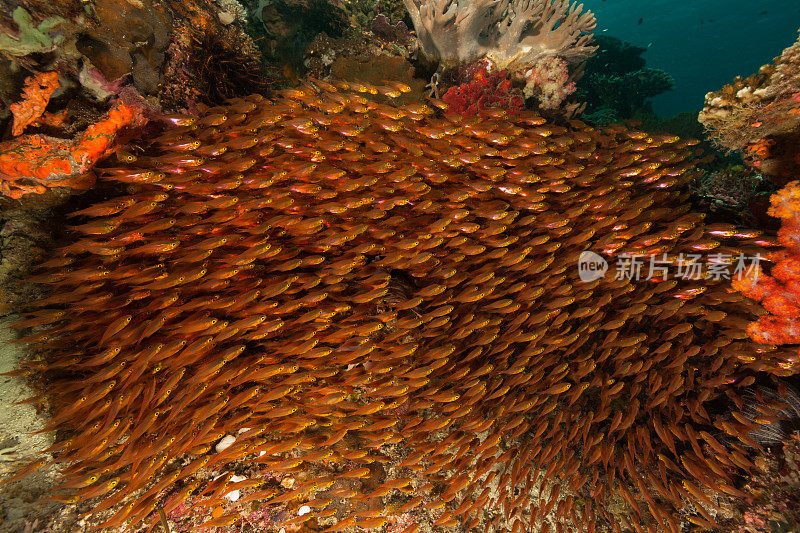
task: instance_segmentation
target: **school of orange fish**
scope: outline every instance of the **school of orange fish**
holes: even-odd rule
[[[77,490],[77,499],[99,498],[94,512],[105,528],[153,522],[184,500],[199,509],[218,506],[226,493],[239,488],[247,495],[239,501],[290,509],[289,524],[315,519],[329,524],[327,531],[378,528],[387,521],[381,509],[365,511],[356,502],[400,500],[402,512],[440,509],[436,524],[470,532],[480,523],[496,531],[621,531],[679,531],[686,502],[695,504],[689,522],[711,528],[717,494],[738,497],[737,476],[752,470],[749,431],[776,418],[782,406],[765,399],[759,421],[741,415],[743,392],[759,372],[764,379],[796,373],[797,355],[792,350],[753,344],[743,329],[761,308],[730,288],[726,279],[677,280],[674,266],[648,279],[617,279],[613,274],[583,283],[576,268],[581,251],[592,250],[613,259],[622,253],[653,254],[676,262],[681,254],[719,253],[720,260],[775,244],[753,232],[704,221],[689,210],[684,185],[693,177],[692,142],[612,126],[596,129],[578,122],[558,127],[529,112],[473,119],[446,113],[442,102],[402,104],[396,100],[408,86],[309,81],[270,100],[255,95],[202,111],[201,117],[167,116],[175,124],[140,153],[120,153],[101,178],[127,184],[129,193],[76,212],[75,240],[57,252],[32,279],[55,288],[19,326],[48,326],[23,339],[44,352],[57,403],[51,426],[70,431],[52,450],[64,469],[63,488]],[[286,474],[324,463],[333,473],[286,488],[259,480],[232,481],[232,471],[205,484],[194,474],[244,459]],[[382,446],[398,444],[408,455],[387,481],[365,493],[358,488],[373,462],[383,462]],[[622,495],[627,511],[613,517],[603,504],[612,495]],[[205,522],[208,527],[234,524],[235,512]],[[239,434],[234,444],[220,452],[214,448],[223,436]],[[350,508],[332,507],[333,499],[351,501]],[[348,489],[335,482],[355,479]]]

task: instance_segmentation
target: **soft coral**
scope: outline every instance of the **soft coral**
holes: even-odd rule
[[[449,106],[449,111],[468,116],[479,114],[490,108],[497,108],[509,110],[521,110],[524,106],[524,100],[521,90],[512,87],[512,82],[507,71],[501,71],[495,68],[486,60],[481,60],[465,67],[462,71],[462,79],[467,80],[460,85],[451,87],[442,98]]]

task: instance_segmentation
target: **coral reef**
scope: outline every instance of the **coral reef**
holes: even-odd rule
[[[406,86],[313,82],[283,92],[274,103],[253,95],[192,116],[170,116],[177,126],[151,141],[133,162],[104,167],[101,179],[129,186],[125,193],[75,213],[74,240],[55,252],[31,281],[59,288],[32,307],[18,327],[36,328],[22,339],[44,355],[23,371],[45,371],[50,380],[41,398],[52,400],[53,422],[65,435],[51,450],[64,470],[63,499],[93,499],[90,526],[107,527],[157,522],[177,509],[203,516],[201,527],[244,526],[245,519],[288,529],[306,522],[333,531],[394,525],[422,509],[437,513],[434,526],[470,530],[479,523],[504,531],[563,529],[567,524],[590,530],[683,530],[691,523],[712,527],[718,503],[743,496],[738,475],[756,471],[746,447],[752,427],[738,419],[743,389],[757,380],[796,373],[796,350],[754,344],[741,330],[761,308],[730,288],[722,275],[679,276],[682,254],[713,253],[708,274],[736,261],[730,238],[751,249],[764,241],[724,224],[704,225],[702,215],[689,213],[683,188],[694,176],[690,141],[615,127],[557,126],[528,111],[472,118],[439,113],[428,104],[384,104],[410,89]],[[639,278],[619,274],[582,280],[575,265],[588,249],[617,264],[636,254],[664,259]],[[393,454],[404,459],[388,470]]]
[[[704,170],[697,180],[693,185],[693,189],[704,212],[720,215],[715,218],[738,222],[740,226],[763,227],[763,223],[757,218],[760,214],[760,199],[765,194],[769,195],[770,188],[767,182],[760,173],[742,164],[734,164],[726,165],[720,164]],[[754,213],[747,213],[753,204],[756,208]]]
[[[189,85],[194,92],[197,101],[210,105],[218,105],[227,99],[252,93],[264,93],[277,82],[278,77],[277,72],[270,73],[266,70],[257,47],[249,37],[237,26],[209,27],[192,30],[190,37],[191,41],[187,64],[191,73]]]
[[[575,92],[576,86],[570,75],[567,63],[563,58],[550,56],[539,60],[526,74],[525,97],[530,98],[536,96],[540,109],[545,110],[551,110],[558,109],[569,95]]]
[[[343,4],[352,28],[356,34],[360,31],[373,30],[376,23],[383,29],[394,28],[391,33],[402,38],[403,34],[402,27],[408,28],[411,23],[405,6],[402,0],[352,0]],[[380,19],[385,16],[385,21]],[[410,37],[410,33],[406,36]]]
[[[44,7],[39,0],[27,0],[12,11],[0,13],[0,55],[7,59],[0,59],[0,101],[8,109],[0,113],[0,127],[14,120],[2,140],[3,159],[0,163],[1,193],[16,199],[27,193],[41,193],[51,187],[73,187],[81,190],[92,184],[91,176],[79,176],[113,147],[111,143],[119,127],[160,116],[163,111],[194,111],[196,104],[214,105],[230,97],[266,91],[277,76],[265,68],[252,39],[243,32],[245,9],[233,0],[223,0],[217,5],[205,0],[111,0],[100,2],[61,1]],[[27,126],[28,137],[18,137]],[[123,107],[112,107],[119,100]],[[102,129],[114,122],[112,129]]]
[[[800,316],[800,300],[797,293],[797,281],[800,277],[797,266],[800,249],[797,236],[800,229],[800,182],[792,181],[800,168],[800,39],[775,59],[774,64],[762,66],[758,73],[745,79],[737,77],[732,84],[706,96],[706,105],[699,117],[712,141],[723,148],[741,151],[744,161],[780,187],[786,185],[771,197],[767,214],[780,220],[781,226],[777,233],[777,242],[784,248],[767,256],[762,267],[754,269],[748,277],[736,281],[735,287],[749,297],[762,302],[768,313],[746,327],[748,334],[758,342],[778,345],[789,344],[800,344],[800,334],[797,330],[797,321]]]
[[[673,83],[671,76],[663,71],[646,67],[644,58],[640,57],[647,48],[635,46],[610,36],[601,35],[594,37],[599,50],[586,61],[582,78],[577,82],[578,98],[586,104],[586,110],[581,119],[599,125],[652,114],[652,110],[647,99],[672,89]],[[691,118],[696,122],[696,117]]]
[[[421,72],[431,71],[431,94],[436,97],[454,88],[462,99],[485,82],[486,76],[481,72],[496,70],[501,77],[514,83],[514,93],[523,85],[525,97],[534,99],[539,111],[565,119],[578,117],[582,109],[579,102],[564,102],[575,90],[575,82],[582,74],[582,62],[597,49],[591,45],[595,19],[591,12],[583,13],[583,5],[570,4],[568,0],[547,0],[487,2],[480,0],[459,3],[451,0],[434,0],[427,2],[405,1],[417,33]],[[464,72],[471,71],[482,76],[480,80],[465,79]],[[476,69],[472,66],[488,62],[489,68]],[[476,100],[468,103],[477,109],[483,105]]]
[[[707,93],[705,100],[705,106],[699,115],[699,121],[706,127],[708,136],[720,146],[729,150],[740,150],[788,133],[795,132],[800,128],[800,38],[794,44],[785,49],[773,64],[762,66],[757,73],[746,78],[738,77],[730,84],[718,91]]]
[[[760,468],[760,473],[747,480],[744,488],[752,497],[737,507],[736,511],[739,516],[737,527],[731,530],[736,533],[789,533],[800,529],[800,476],[800,436],[794,435],[787,437],[776,451],[760,453],[755,460]]]
[[[258,37],[257,43],[263,55],[270,63],[280,65],[299,73],[304,71],[303,60],[306,49],[318,35],[324,34],[333,39],[343,37],[349,26],[347,13],[344,3],[321,0],[279,0],[275,1],[257,0],[248,0],[245,4],[251,14],[248,26],[250,34]]]
[[[405,45],[409,43],[411,39],[411,34],[406,24],[401,20],[395,24],[391,24],[391,20],[384,14],[378,14],[373,20],[370,25],[370,30],[377,36],[386,41]]]
[[[323,34],[318,36],[306,51],[305,65],[310,76],[320,79],[331,77],[342,80],[380,85],[390,82],[401,83],[410,87],[411,91],[402,94],[400,98],[408,102],[418,102],[425,92],[425,81],[415,77],[415,67],[409,60],[411,46],[387,45],[384,41],[372,38],[358,38],[351,36],[332,39]]]
[[[164,4],[150,0],[139,0],[135,3],[124,0],[108,0],[94,3],[93,11],[98,24],[82,34],[75,44],[77,48],[107,80],[114,82],[125,76],[130,76],[132,85],[143,95],[153,95],[157,93],[160,80],[160,71],[164,62],[164,53],[169,43],[172,23],[172,17]]]

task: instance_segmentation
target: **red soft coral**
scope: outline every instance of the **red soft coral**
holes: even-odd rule
[[[521,110],[524,106],[524,98],[521,90],[513,88],[508,72],[497,70],[488,61],[482,60],[465,67],[462,72],[462,78],[467,80],[460,85],[451,87],[442,98],[449,106],[448,111],[468,116],[483,115],[486,110],[492,108],[511,110]]]

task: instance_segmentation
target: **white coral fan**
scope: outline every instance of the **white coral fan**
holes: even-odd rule
[[[415,28],[422,51],[426,56],[450,65],[468,64],[487,57],[501,70],[518,71],[531,68],[542,58],[553,56],[561,57],[572,63],[581,62],[593,54],[598,47],[592,45],[592,32],[596,25],[596,19],[590,11],[583,12],[583,5],[564,0],[404,0]]]

